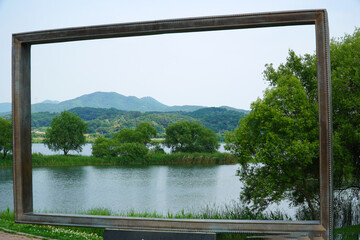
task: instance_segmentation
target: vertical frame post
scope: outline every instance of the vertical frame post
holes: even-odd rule
[[[13,142],[13,158],[14,186],[15,218],[21,218],[26,213],[32,213],[33,209],[32,175],[31,142],[31,93],[30,78],[31,44],[23,44],[15,38],[13,38],[13,47],[12,56],[13,60],[12,65],[12,99]]]
[[[332,174],[333,169],[332,162],[333,162],[332,155],[332,115],[331,92],[331,80],[330,57],[330,52],[329,33],[327,11],[317,15],[315,29],[316,27],[316,44],[317,66],[318,90],[319,114],[319,133],[320,155],[320,199],[321,200],[320,207],[320,217],[321,223],[326,230],[326,234],[325,239],[333,239],[332,233],[333,229],[333,196],[332,187],[333,183]]]

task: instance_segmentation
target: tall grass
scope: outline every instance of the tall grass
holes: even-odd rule
[[[149,153],[148,156],[143,159],[139,159],[136,161],[129,161],[120,157],[104,158],[100,158],[92,156],[70,155],[44,155],[40,153],[34,153],[32,156],[32,164],[34,167],[41,166],[70,166],[93,165],[186,165],[205,164],[203,165],[212,164],[232,164],[236,163],[235,157],[227,153],[173,153],[169,154],[155,153]],[[5,159],[0,159],[0,168],[8,167],[12,167],[12,155],[8,155]]]
[[[173,165],[186,164],[190,165],[199,164],[236,164],[236,158],[232,155],[228,153],[223,153],[217,152],[215,153],[173,153],[169,154],[157,153],[153,153],[149,154],[149,157],[147,163],[150,164],[164,164]]]
[[[174,219],[206,219],[229,220],[294,220],[288,215],[278,210],[266,212],[256,211],[251,210],[248,206],[242,204],[239,202],[234,201],[220,206],[215,204],[211,205],[207,205],[197,210],[183,210],[176,212],[168,212],[164,214],[155,210],[143,211],[138,211],[131,209],[127,211],[119,212],[115,212],[109,209],[105,208],[93,208],[86,210],[77,211],[76,214],[85,215],[101,215],[110,216],[133,217],[151,218]],[[43,212],[50,213],[55,211],[40,211]]]
[[[293,220],[288,216],[278,211],[265,213],[261,212],[252,212],[249,208],[238,203],[233,202],[233,203],[221,207],[208,205],[196,212],[192,212],[183,210],[176,213],[172,213],[162,214],[155,211],[141,212],[137,212],[133,210],[121,213],[115,213],[106,208],[95,208],[78,212],[76,214],[93,215],[118,216],[131,217],[159,218],[180,219],[224,219],[257,220]],[[49,238],[64,239],[68,240],[73,239],[79,239],[100,240],[103,236],[104,229],[90,228],[64,227],[59,227],[43,225],[17,224],[14,223],[14,212],[9,210],[9,207],[7,210],[0,212],[0,230],[5,229],[17,232],[23,232],[35,235]],[[335,239],[341,240],[345,240],[359,239],[360,229],[360,225],[343,228],[337,229],[336,228],[334,233]],[[253,239],[258,239],[255,237],[259,234],[235,233],[219,233],[215,238],[219,240],[237,240],[248,239],[249,235]]]

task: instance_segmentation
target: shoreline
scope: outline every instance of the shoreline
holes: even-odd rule
[[[37,153],[32,154],[32,167],[44,167],[67,166],[79,166],[102,165],[139,165],[143,166],[152,165],[229,165],[238,163],[234,155],[227,153],[218,153],[176,153],[166,154],[150,153],[146,158],[129,161],[128,159],[119,157],[107,158],[100,158],[92,156],[74,155],[45,155]],[[0,161],[0,168],[11,168],[13,164],[12,156],[10,156],[6,159]]]

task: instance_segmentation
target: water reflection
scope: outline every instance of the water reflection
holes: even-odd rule
[[[208,204],[217,204],[221,205],[232,200],[238,200],[241,184],[235,174],[238,165],[227,165],[225,166],[143,166],[139,167],[129,166],[93,166],[71,167],[46,167],[33,169],[34,201],[34,209],[44,211],[75,212],[92,208],[103,207],[119,213],[128,212],[132,210],[141,212],[155,210],[159,213],[165,214],[169,211],[175,213],[184,210],[194,210],[202,208]]]
[[[8,168],[2,169],[0,167],[0,211],[9,207],[12,209],[13,203],[13,181],[12,168]]]
[[[33,175],[34,207],[35,211],[44,211],[66,213],[72,213],[80,211],[85,211],[92,208],[106,208],[115,213],[126,213],[132,210],[138,212],[155,211],[160,214],[177,213],[182,210],[196,212],[204,208],[208,205],[212,207],[225,205],[238,200],[242,185],[238,178],[235,174],[240,165],[214,165],[212,166],[85,166],[63,167],[45,167],[33,168]],[[12,189],[12,169],[0,169],[0,210],[13,206]],[[294,209],[289,209],[286,200],[280,205],[289,215],[294,215]],[[274,204],[272,210],[280,207]]]

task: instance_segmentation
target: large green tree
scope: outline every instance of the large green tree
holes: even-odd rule
[[[335,168],[335,183],[337,188],[356,188],[360,189],[360,30],[358,27],[352,35],[346,35],[342,38],[337,40],[333,40],[330,48],[332,73],[331,74],[332,81],[333,113],[334,144],[337,144],[334,150]]]
[[[82,147],[85,143],[85,134],[87,130],[87,124],[80,118],[75,114],[65,111],[64,111],[58,116],[54,117],[49,127],[46,132],[45,139],[45,143],[48,147],[50,149],[55,151],[59,150],[63,151],[64,155],[67,155],[70,150],[73,150],[79,152],[82,150]]]
[[[0,152],[2,156],[2,158],[5,158],[10,151],[11,153],[12,147],[12,124],[10,120],[6,120],[2,118],[0,118]]]
[[[215,132],[202,126],[198,123],[193,123],[186,121],[170,124],[166,129],[166,133],[165,142],[166,146],[171,148],[173,152],[210,152],[208,153],[216,152],[219,146]]]
[[[297,77],[287,75],[278,79],[276,86],[270,88],[265,91],[263,99],[259,99],[251,105],[251,113],[240,121],[240,126],[227,136],[227,148],[237,155],[241,166],[239,175],[244,184],[241,196],[242,200],[248,203],[253,203],[254,208],[262,210],[272,203],[286,199],[290,199],[294,205],[300,205],[307,204],[313,213],[313,218],[318,218],[316,214],[316,206],[318,202],[318,184],[317,180],[318,172],[318,136],[317,113],[316,105],[309,102],[305,91]]]
[[[287,60],[276,69],[271,64],[267,65],[264,74],[265,79],[270,85],[263,98],[252,104],[252,111],[248,116],[241,120],[238,128],[227,137],[227,147],[239,156],[239,161],[244,168],[240,172],[240,177],[245,181],[244,190],[241,197],[249,202],[253,202],[255,208],[262,208],[272,201],[276,201],[286,198],[290,199],[294,205],[301,205],[310,210],[314,218],[317,218],[318,180],[318,141],[317,110],[318,106],[317,69],[315,54],[307,54],[303,56],[296,55],[294,51],[290,51]],[[334,183],[336,189],[360,189],[360,55],[360,30],[356,29],[354,33],[339,39],[332,39],[330,46],[333,106],[334,156]],[[281,95],[282,89],[290,88],[295,81],[297,81],[298,94],[294,95],[293,91],[288,90],[288,94]],[[300,98],[291,104],[291,100],[295,95]],[[257,162],[256,167],[250,162]],[[288,141],[287,145],[283,140]]]

